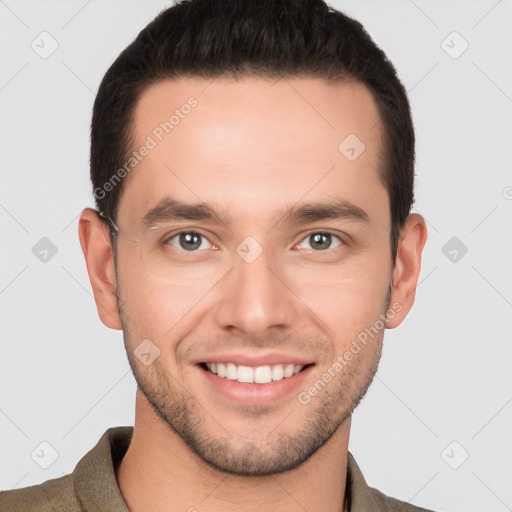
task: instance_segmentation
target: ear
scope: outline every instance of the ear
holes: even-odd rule
[[[121,330],[122,326],[117,304],[116,291],[117,285],[112,250],[109,239],[108,225],[100,219],[96,211],[90,208],[85,208],[80,215],[78,231],[80,243],[86,262],[88,272],[93,291],[98,313],[102,322],[109,328]]]
[[[390,304],[400,304],[401,308],[393,317],[387,320],[386,325],[388,329],[394,328],[401,324],[414,304],[416,288],[421,268],[421,258],[423,249],[427,239],[427,230],[425,221],[421,215],[417,214],[411,214],[407,219],[401,232],[399,238],[395,268],[393,272],[393,287],[390,302]]]

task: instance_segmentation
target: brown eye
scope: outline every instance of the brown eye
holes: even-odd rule
[[[312,249],[316,251],[324,251],[338,246],[342,243],[341,239],[337,236],[330,233],[322,232],[316,232],[318,233],[313,233],[307,236],[302,243],[306,241],[309,243],[310,247],[301,247],[307,249]],[[339,242],[335,245],[332,245],[336,238]]]
[[[190,232],[181,232],[174,235],[168,239],[168,242],[175,247],[186,251],[193,252],[199,249],[202,250],[207,249],[209,243],[204,235],[192,231]],[[177,243],[173,243],[174,240]]]

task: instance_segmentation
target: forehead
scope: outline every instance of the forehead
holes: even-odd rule
[[[137,222],[165,196],[192,203],[205,201],[231,211],[235,218],[261,222],[264,217],[302,200],[321,201],[328,197],[346,200],[369,211],[370,216],[379,214],[379,207],[389,209],[386,192],[379,177],[381,162],[381,124],[375,100],[364,84],[353,82],[329,84],[319,79],[288,78],[274,81],[257,78],[238,80],[219,78],[211,80],[181,78],[157,82],[143,91],[136,106],[133,124],[133,148],[137,156],[120,200],[119,213],[130,217],[130,222]]]

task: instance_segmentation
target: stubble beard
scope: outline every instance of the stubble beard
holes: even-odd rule
[[[248,438],[241,433],[230,432],[218,426],[223,422],[214,412],[211,417],[207,410],[212,405],[199,403],[168,370],[160,365],[158,358],[147,368],[136,357],[133,351],[141,337],[135,335],[130,328],[132,324],[125,311],[122,295],[118,286],[117,293],[119,310],[122,321],[124,342],[129,362],[138,387],[163,423],[182,439],[192,451],[207,465],[224,473],[241,476],[262,476],[276,474],[291,470],[299,466],[324,446],[343,423],[349,417],[365,395],[376,373],[381,356],[384,329],[377,335],[317,395],[304,405],[297,400],[294,411],[288,418],[283,418],[283,428],[269,427],[274,430],[268,435],[263,435],[256,440]],[[267,411],[266,407],[246,407],[239,410],[247,417],[261,417]],[[388,309],[390,298],[389,289],[385,301],[385,314]],[[284,425],[295,426],[293,431],[283,432]],[[214,425],[214,431],[207,428],[207,424]]]

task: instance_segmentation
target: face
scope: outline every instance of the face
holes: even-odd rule
[[[366,391],[377,369],[383,338],[383,317],[388,313],[392,272],[390,241],[391,220],[388,194],[380,179],[381,128],[376,104],[370,92],[358,82],[332,85],[313,79],[288,79],[275,82],[258,79],[204,81],[184,78],[159,82],[144,91],[137,106],[134,124],[134,149],[151,146],[132,169],[120,200],[117,223],[122,233],[117,236],[117,294],[127,354],[139,387],[160,418],[207,464],[226,472],[248,475],[271,474],[296,467],[317,451],[343,424]],[[175,114],[171,127],[162,124]],[[258,382],[237,382],[249,379],[256,374]]]

